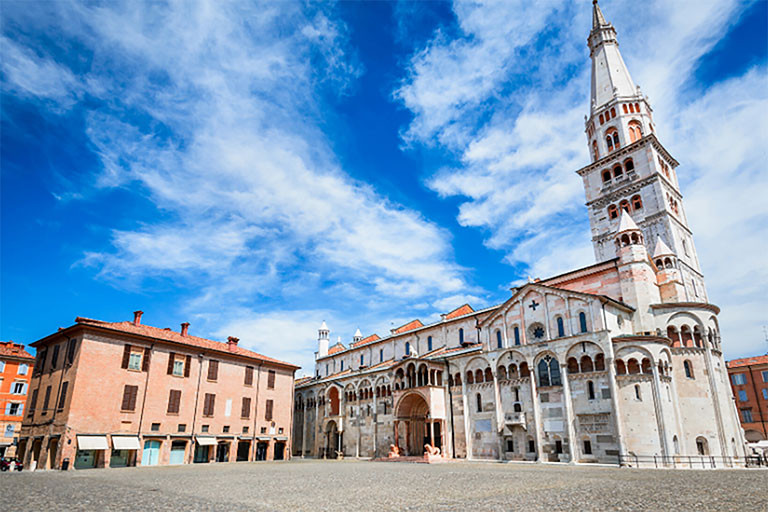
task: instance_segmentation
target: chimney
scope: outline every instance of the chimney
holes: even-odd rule
[[[141,323],[141,318],[143,314],[143,311],[139,310],[134,312],[134,317],[133,324],[136,325],[140,325]]]
[[[181,324],[181,333],[180,331],[181,336],[187,336],[188,330],[190,324],[187,322]]]
[[[228,339],[227,343],[229,351],[230,350],[234,350],[234,348],[238,346],[237,345],[239,340],[239,338],[231,336],[229,336]]]

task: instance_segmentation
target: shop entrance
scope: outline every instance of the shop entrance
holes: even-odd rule
[[[216,462],[229,462],[229,454],[230,442],[219,442],[217,446],[216,453]]]
[[[237,447],[236,461],[240,462],[243,461],[248,461],[251,445],[250,441],[239,440]]]
[[[262,461],[266,460],[268,443],[266,442],[258,442],[256,449],[256,454],[255,461]]]

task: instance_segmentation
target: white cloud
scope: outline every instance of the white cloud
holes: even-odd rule
[[[404,133],[405,143],[440,147],[458,156],[459,165],[436,172],[426,183],[441,196],[462,198],[457,219],[463,225],[481,229],[486,235],[486,246],[506,251],[510,264],[524,263],[533,277],[544,277],[593,262],[582,184],[574,172],[588,162],[582,117],[587,112],[589,58],[584,41],[590,27],[591,8],[549,1],[533,15],[516,3],[489,4],[456,2],[453,7],[462,32],[453,39],[443,30],[409,61],[407,78],[395,94],[415,117]],[[661,140],[682,163],[680,173],[688,216],[695,233],[712,301],[723,305],[722,324],[729,357],[759,351],[760,323],[766,323],[764,289],[768,281],[764,259],[768,226],[765,205],[753,199],[766,196],[766,69],[758,69],[702,91],[691,79],[697,63],[724,35],[746,7],[735,2],[614,2],[601,4],[608,19],[616,25],[624,57],[635,80],[650,95]],[[527,23],[523,30],[513,22],[522,18]],[[558,35],[540,40],[542,33]]]

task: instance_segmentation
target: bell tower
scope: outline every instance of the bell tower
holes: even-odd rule
[[[615,258],[614,237],[619,225],[622,211],[627,213],[642,232],[645,241],[663,240],[677,259],[685,294],[678,301],[707,302],[707,296],[692,236],[685,214],[676,173],[677,162],[661,144],[656,135],[652,109],[648,99],[633,81],[620,52],[615,28],[605,18],[596,0],[593,0],[592,28],[587,41],[590,50],[591,70],[590,113],[585,118],[585,131],[592,163],[576,172],[583,178],[596,261],[600,262]]]

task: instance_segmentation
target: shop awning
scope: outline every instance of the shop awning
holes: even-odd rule
[[[272,439],[269,437],[258,436],[256,439],[260,441],[269,441]]]
[[[81,450],[105,450],[109,449],[108,441],[106,436],[90,435],[77,435],[78,449]]]
[[[288,439],[288,437],[279,436],[274,438],[276,439],[274,440],[279,441],[287,441]]]
[[[218,443],[215,437],[201,437],[197,436],[196,441],[199,445],[204,446],[214,446]]]
[[[112,436],[113,449],[118,450],[138,450],[140,447],[140,442],[138,437],[132,436]]]

